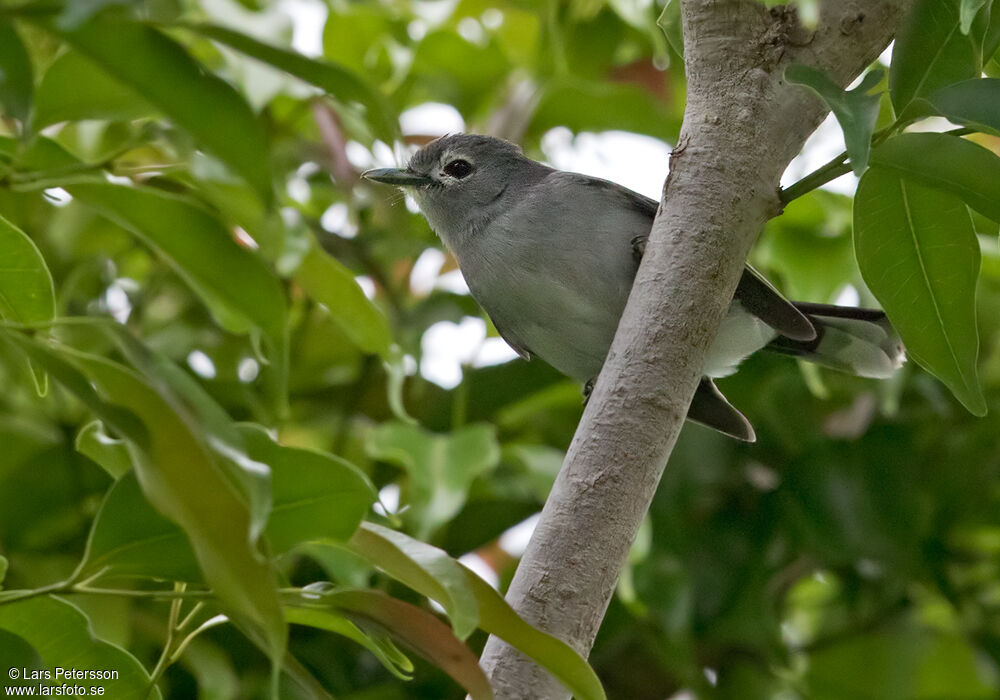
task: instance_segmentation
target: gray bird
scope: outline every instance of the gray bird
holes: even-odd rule
[[[591,387],[602,366],[620,321],[658,205],[655,201],[609,181],[554,169],[525,157],[517,146],[491,136],[459,134],[439,138],[415,153],[405,169],[388,168],[366,171],[364,178],[409,189],[431,227],[456,258],[474,298],[486,310],[503,338],[525,359],[535,354],[563,373]],[[746,267],[725,319],[709,351],[703,376],[686,417],[743,441],[756,439],[749,421],[725,399],[712,380],[733,373],[744,358],[764,348],[865,377],[888,377],[905,358],[900,340],[881,311],[788,301],[751,267]]]

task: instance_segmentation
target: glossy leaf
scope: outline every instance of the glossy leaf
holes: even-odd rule
[[[257,625],[265,638],[267,650],[276,660],[283,655],[286,631],[275,595],[276,580],[273,569],[256,550],[248,505],[237,497],[229,483],[215,465],[199,432],[174,410],[174,405],[128,371],[105,360],[78,354],[73,358],[110,400],[134,412],[146,425],[151,437],[149,449],[135,456],[134,465],[145,495],[155,506],[185,529],[206,579],[227,608]]]
[[[353,465],[332,456],[306,450],[280,446],[272,441],[258,427],[240,426],[248,456],[271,467],[272,505],[266,531],[272,554],[280,555],[309,540],[343,540],[351,536],[374,497],[370,482]],[[92,528],[85,557],[84,574],[91,575],[106,569],[109,573],[198,582],[201,577],[190,545],[180,529],[149,506],[138,487],[133,475],[124,475],[108,492]]]
[[[160,250],[205,302],[221,325],[232,332],[245,332],[252,326],[259,327],[272,342],[272,360],[283,372],[285,320],[284,295],[276,277],[254,254],[238,245],[219,220],[189,200],[148,188],[137,188],[106,184],[77,184],[67,188],[72,195]]]
[[[52,278],[41,254],[34,242],[22,231],[0,215],[0,318],[18,323],[30,324],[51,320],[55,314],[55,298]]]
[[[975,210],[996,221],[1000,221],[1000,157],[988,150],[968,140],[943,134],[927,133],[905,133],[888,140],[877,149],[872,157],[872,164],[894,172],[906,179],[949,192],[958,197]]]
[[[58,56],[46,70],[38,87],[36,98],[35,124],[39,127],[60,122],[89,119],[128,120],[158,115],[159,111],[142,97],[136,90],[117,80],[80,52],[69,50]]]
[[[978,76],[981,66],[981,49],[972,33],[964,35],[960,29],[960,18],[957,0],[918,0],[897,34],[891,63],[889,84],[891,99],[898,115],[916,99],[929,95],[946,85]]]
[[[970,700],[994,698],[997,692],[996,680],[984,671],[975,652],[961,636],[941,631],[899,627],[876,634],[852,635],[838,643],[815,653],[806,676],[810,698],[817,700],[865,700],[869,698],[960,698]]]
[[[645,90],[635,85],[590,81],[577,78],[561,77],[550,82],[542,93],[534,112],[530,127],[532,131],[541,134],[550,129],[559,126],[567,127],[575,132],[586,131],[625,130],[665,138],[670,135],[672,118],[662,102]]]
[[[95,519],[88,541],[81,572],[86,578],[103,572],[113,576],[145,576],[177,581],[198,582],[203,579],[189,541],[180,528],[150,506],[133,471],[118,479],[108,492]]]
[[[815,190],[788,203],[782,215],[768,221],[752,262],[757,262],[773,276],[783,281],[783,290],[789,298],[805,301],[831,303],[845,286],[854,283],[859,276],[851,236],[851,199],[822,190]]]
[[[392,338],[387,318],[365,295],[349,270],[334,258],[325,253],[313,244],[295,273],[295,280],[310,297],[326,307],[332,319],[359,348],[366,352],[377,354],[389,361]]]
[[[995,54],[1000,45],[1000,2],[993,0],[988,14],[989,18],[989,22],[986,27],[983,37],[983,63],[988,64],[991,60],[995,58]],[[985,16],[988,13],[984,12],[978,16],[981,17]]]
[[[76,606],[50,595],[0,604],[0,628],[21,637],[36,650],[43,663],[42,667],[54,674],[57,667],[68,669],[100,669],[117,671],[118,679],[87,681],[85,685],[103,687],[105,696],[129,700],[141,700],[161,697],[157,688],[150,689],[150,677],[139,661],[126,650],[98,639],[91,632],[87,618]],[[66,681],[53,678],[52,682],[57,685]],[[34,683],[22,683],[26,687]],[[75,685],[80,682],[68,681]]]
[[[398,423],[383,423],[371,433],[368,444],[368,452],[372,457],[397,464],[407,472],[409,479],[408,489],[412,515],[420,533],[427,535],[456,514],[464,504],[470,486],[475,478],[488,472],[498,464],[500,455],[494,427],[486,425],[467,426],[446,435],[431,434],[414,425]]]
[[[190,132],[203,147],[223,161],[255,188],[265,201],[271,201],[273,194],[267,144],[261,125],[245,101],[232,87],[197,63],[178,43],[152,27],[124,20],[97,18],[72,31],[61,31],[51,21],[45,25],[99,65],[113,77],[133,89],[182,128]]]
[[[680,0],[666,0],[663,8],[657,20],[657,24],[663,32],[670,46],[677,55],[683,57],[684,53],[683,40],[681,21]]]
[[[469,649],[456,638],[450,629],[431,614],[415,606],[374,591],[334,591],[320,595],[316,602],[306,603],[306,607],[331,608],[341,612],[363,626],[373,624],[378,628],[386,630],[397,640],[426,658],[449,675],[465,689],[474,700],[488,700],[493,698],[492,690],[476,658]]]
[[[860,175],[867,167],[872,135],[878,118],[881,96],[868,94],[880,81],[885,72],[877,69],[869,72],[858,86],[851,90],[843,90],[820,70],[801,64],[792,64],[785,71],[785,78],[790,82],[806,86],[819,95],[835,115],[843,131],[848,155],[854,173]]]
[[[909,357],[937,376],[974,415],[984,415],[987,407],[976,375],[979,343],[974,304],[981,253],[965,203],[953,195],[906,180],[890,170],[873,168],[861,179],[855,199],[855,250],[864,280],[883,306],[906,345]]]
[[[252,543],[250,510],[214,461],[204,435],[179,406],[175,398],[154,387],[129,370],[109,360],[13,335],[13,339],[52,376],[95,410],[99,416],[129,440],[134,468],[146,499],[184,530],[195,552],[202,572],[228,611],[253,624],[261,634],[272,658],[282,658],[286,631],[277,600],[275,572]]]
[[[376,566],[388,572],[414,589],[423,593],[443,606],[450,619],[456,636],[464,640],[477,628],[479,619],[477,603],[466,579],[467,571],[455,560],[439,549],[411,538],[400,532],[365,521],[350,540],[350,548]]]
[[[173,399],[177,408],[188,416],[189,422],[198,425],[204,434],[214,462],[240,497],[248,505],[251,517],[250,540],[255,544],[268,520],[271,510],[271,476],[269,468],[249,455],[242,436],[226,413],[192,376],[136,339],[130,332],[117,323],[100,323],[101,329],[117,346],[127,361],[155,387]]]
[[[960,0],[959,12],[960,22],[959,21],[960,31],[964,34],[969,34],[973,21],[982,8],[986,5],[989,0]]]
[[[122,440],[108,435],[100,421],[95,420],[85,425],[77,434],[74,444],[76,450],[89,458],[99,465],[114,479],[120,478],[131,470],[131,460],[126,443]]]
[[[950,121],[995,135],[1000,135],[1000,78],[978,78],[960,82],[943,88],[930,95],[927,99],[936,112]]]
[[[31,670],[44,668],[43,662],[36,651],[29,643],[19,636],[0,628],[0,656],[8,668],[27,669]],[[32,681],[24,682],[19,675],[17,679],[10,679],[9,672],[0,674],[0,689],[5,689],[26,685],[35,685]]]
[[[464,572],[467,586],[475,597],[479,615],[479,627],[507,642],[548,670],[566,686],[578,700],[604,700],[605,693],[597,676],[584,659],[569,646],[560,640],[529,625],[509,606],[500,594],[473,572],[458,564]],[[373,563],[390,576],[404,583],[423,595],[438,600],[442,594],[440,581],[427,570],[426,563],[445,554],[436,548],[394,531],[390,538],[384,536],[385,529],[365,522],[351,542],[351,549]],[[413,559],[413,554],[419,554],[419,558]]]
[[[286,619],[289,623],[302,625],[335,633],[354,641],[370,651],[386,669],[401,680],[411,680],[414,667],[412,663],[392,642],[388,637],[382,638],[374,630],[366,632],[340,614],[327,610],[289,606],[284,609]]]
[[[337,64],[308,58],[294,51],[274,46],[219,25],[199,23],[190,23],[181,26],[226,45],[320,88],[332,97],[342,103],[358,102],[366,108],[369,122],[379,127],[379,135],[389,141],[398,131],[398,126],[390,114],[388,106],[380,94],[374,91],[354,72]]]
[[[277,553],[285,552],[300,543],[321,539],[346,540],[355,532],[377,495],[369,479],[352,464],[335,456],[315,451],[283,446],[275,442],[259,427],[246,425],[240,428],[249,456],[268,465],[272,471],[274,504],[267,525],[267,533],[270,544]]]
[[[27,121],[31,111],[34,88],[34,80],[30,57],[17,31],[9,18],[0,16],[0,112],[19,120],[23,123]]]

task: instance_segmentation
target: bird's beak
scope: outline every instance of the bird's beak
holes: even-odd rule
[[[416,187],[430,184],[433,182],[430,177],[416,173],[408,169],[386,168],[372,169],[361,174],[363,178],[381,183],[407,187]]]

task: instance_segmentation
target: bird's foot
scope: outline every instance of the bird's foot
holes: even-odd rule
[[[590,379],[584,384],[583,391],[583,405],[587,404],[593,391],[595,383],[595,379]]]
[[[637,264],[640,263],[645,251],[648,239],[648,235],[641,235],[633,238],[630,242],[634,259]]]

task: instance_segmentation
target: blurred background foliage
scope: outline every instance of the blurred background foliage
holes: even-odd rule
[[[578,144],[612,129],[675,144],[684,105],[683,63],[656,23],[663,5],[652,0],[370,0],[102,0],[5,4],[1,16],[0,216],[33,240],[52,276],[57,317],[113,317],[157,357],[170,359],[196,387],[234,421],[264,425],[285,445],[322,454],[316,483],[333,474],[356,490],[351,515],[321,526],[322,512],[268,531],[280,582],[296,587],[327,580],[344,587],[380,590],[429,610],[427,602],[342,546],[369,501],[365,480],[382,494],[369,519],[390,523],[506,584],[524,544],[516,527],[540,509],[582,410],[579,388],[538,361],[478,362],[496,331],[474,343],[455,381],[429,380],[420,369],[449,349],[427,338],[484,315],[462,289],[426,224],[399,195],[358,181],[362,169],[404,160],[409,148],[455,128],[492,133],[519,142],[531,156],[553,158],[553,142]],[[1000,266],[996,222],[975,218],[984,256],[978,291],[980,374],[991,415],[975,419],[934,379],[911,362],[893,380],[879,383],[816,370],[776,356],[755,356],[720,386],[756,427],[758,443],[743,446],[695,425],[685,427],[590,658],[611,699],[678,698],[994,698],[1000,690],[1000,465],[995,415],[1000,406]],[[43,397],[34,388],[47,365],[35,355],[31,370],[10,340],[0,345],[0,563],[4,589],[34,589],[66,579],[78,565],[102,502],[108,530],[91,536],[88,574],[107,561],[119,587],[149,587],[124,578],[129,572],[198,581],[183,540],[176,551],[150,540],[135,558],[116,557],[116,537],[155,517],[126,471],[131,458],[93,417],[114,421],[55,379]],[[763,233],[751,260],[791,297],[820,303],[852,298],[873,305],[853,258],[850,196],[820,189],[794,202]],[[412,675],[353,642],[310,624],[292,626],[287,648],[330,694],[344,699],[461,698],[465,692],[434,665],[414,655]],[[268,695],[268,657],[231,625],[207,626],[162,673],[158,689],[168,698],[254,698]],[[167,602],[74,593],[95,637],[130,651],[148,672],[154,669],[176,621]],[[86,326],[59,325],[51,333],[66,345],[148,372],[140,351]],[[18,666],[39,665],[37,646],[0,618],[0,657]],[[259,435],[242,428],[247,452],[274,466]],[[33,619],[58,630],[65,609],[38,605]],[[142,200],[126,202],[114,185],[141,183]],[[112,510],[114,479],[120,502],[149,511]],[[281,697],[309,697],[285,679]],[[201,402],[206,435],[221,435]],[[1000,139],[981,135],[977,143],[1000,153]],[[476,652],[486,638],[480,630],[468,640]],[[168,383],[184,380],[148,370]]]

